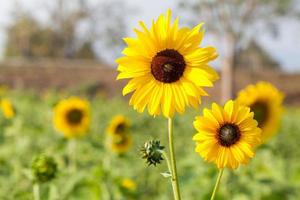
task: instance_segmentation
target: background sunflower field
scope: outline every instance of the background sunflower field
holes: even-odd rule
[[[130,109],[122,98],[116,97],[112,99],[108,99],[100,95],[89,99],[91,103],[92,116],[90,129],[85,137],[77,139],[76,157],[77,167],[76,171],[68,171],[68,140],[56,132],[52,124],[52,108],[63,96],[54,92],[50,92],[41,96],[32,92],[10,91],[7,95],[12,101],[16,113],[13,119],[6,119],[1,113],[0,161],[1,165],[0,178],[0,199],[32,199],[32,183],[31,162],[37,155],[42,153],[53,156],[57,162],[58,173],[53,181],[42,185],[41,190],[42,199],[102,199],[108,192],[112,199],[170,199],[171,189],[164,186],[169,182],[159,174],[167,170],[165,162],[157,167],[147,166],[141,158],[138,150],[144,141],[151,139],[159,139],[164,142],[166,125],[163,120],[155,120],[146,114],[141,115]],[[300,127],[298,121],[300,114],[300,110],[288,108],[284,112],[282,125],[277,136],[265,145],[258,148],[256,156],[247,168],[242,167],[236,171],[225,173],[224,185],[219,194],[221,199],[298,199],[300,189],[300,165],[298,161],[300,154],[298,146]],[[194,152],[194,144],[191,138],[195,131],[190,123],[198,112],[189,110],[188,115],[175,119],[175,129],[181,142],[176,143],[178,157],[179,173],[183,194],[186,199],[207,199],[213,187],[210,179],[215,177],[217,172],[212,164],[208,165]],[[130,130],[133,140],[133,145],[126,154],[119,156],[105,147],[105,129],[116,113],[121,113],[132,121]],[[122,186],[122,180],[130,178],[136,185],[132,191]],[[110,167],[106,166],[109,162]]]

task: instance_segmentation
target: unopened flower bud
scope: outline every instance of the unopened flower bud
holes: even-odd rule
[[[152,140],[147,142],[146,142],[143,147],[142,147],[140,151],[141,151],[142,157],[144,159],[146,159],[146,162],[149,166],[153,164],[155,166],[157,165],[155,164],[160,164],[160,163],[163,159],[162,155],[162,151],[164,148],[165,147],[160,145],[160,141],[156,140]]]
[[[38,182],[42,183],[50,181],[54,178],[55,178],[57,170],[57,164],[53,158],[49,156],[44,155],[40,155],[33,160],[32,165],[32,170],[34,178],[35,181]]]

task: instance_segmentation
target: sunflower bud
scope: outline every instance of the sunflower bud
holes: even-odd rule
[[[146,159],[146,163],[150,166],[152,163],[155,167],[157,165],[155,164],[160,164],[160,163],[163,159],[162,155],[162,151],[164,148],[165,147],[160,145],[160,141],[156,140],[152,140],[147,142],[146,142],[143,147],[142,147],[140,151],[141,151],[142,157],[144,159]]]
[[[57,170],[57,164],[53,158],[49,156],[44,155],[40,155],[33,160],[32,165],[32,171],[34,178],[35,181],[38,182],[42,183],[50,181],[55,177]]]

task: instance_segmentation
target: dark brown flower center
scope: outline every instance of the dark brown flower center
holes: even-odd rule
[[[230,146],[236,143],[240,138],[240,131],[238,127],[236,125],[232,124],[225,124],[219,129],[219,133],[218,137],[219,143],[223,146],[229,147]]]
[[[151,72],[155,78],[157,80],[161,82],[168,83],[170,83],[175,82],[181,78],[185,69],[185,65],[186,65],[183,57],[180,53],[175,50],[171,49],[167,49],[162,51],[156,54],[156,56],[152,59],[151,66]]]
[[[261,128],[264,124],[268,118],[269,112],[268,114],[269,110],[268,107],[265,103],[261,102],[257,101],[259,102],[256,102],[252,105],[250,107],[251,111],[255,112],[254,113],[254,119],[258,122],[258,126]]]
[[[66,116],[69,123],[75,125],[80,123],[83,117],[83,112],[80,110],[75,108],[75,109],[70,110],[67,114],[67,116]]]
[[[115,132],[119,134],[120,133],[124,133],[126,130],[126,125],[123,123],[121,123],[117,125],[115,131]]]

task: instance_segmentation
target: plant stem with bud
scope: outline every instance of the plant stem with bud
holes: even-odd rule
[[[169,142],[169,146],[171,162],[171,171],[172,177],[171,182],[172,180],[172,185],[174,197],[175,200],[181,200],[180,194],[180,190],[179,185],[177,173],[176,162],[174,147],[173,134],[173,122],[172,118],[169,118],[168,120],[168,124]]]
[[[224,169],[223,168],[219,170],[218,178],[217,179],[213,192],[210,200],[214,200],[215,198],[215,196],[217,192],[218,188],[220,184],[220,181],[222,177]]]

